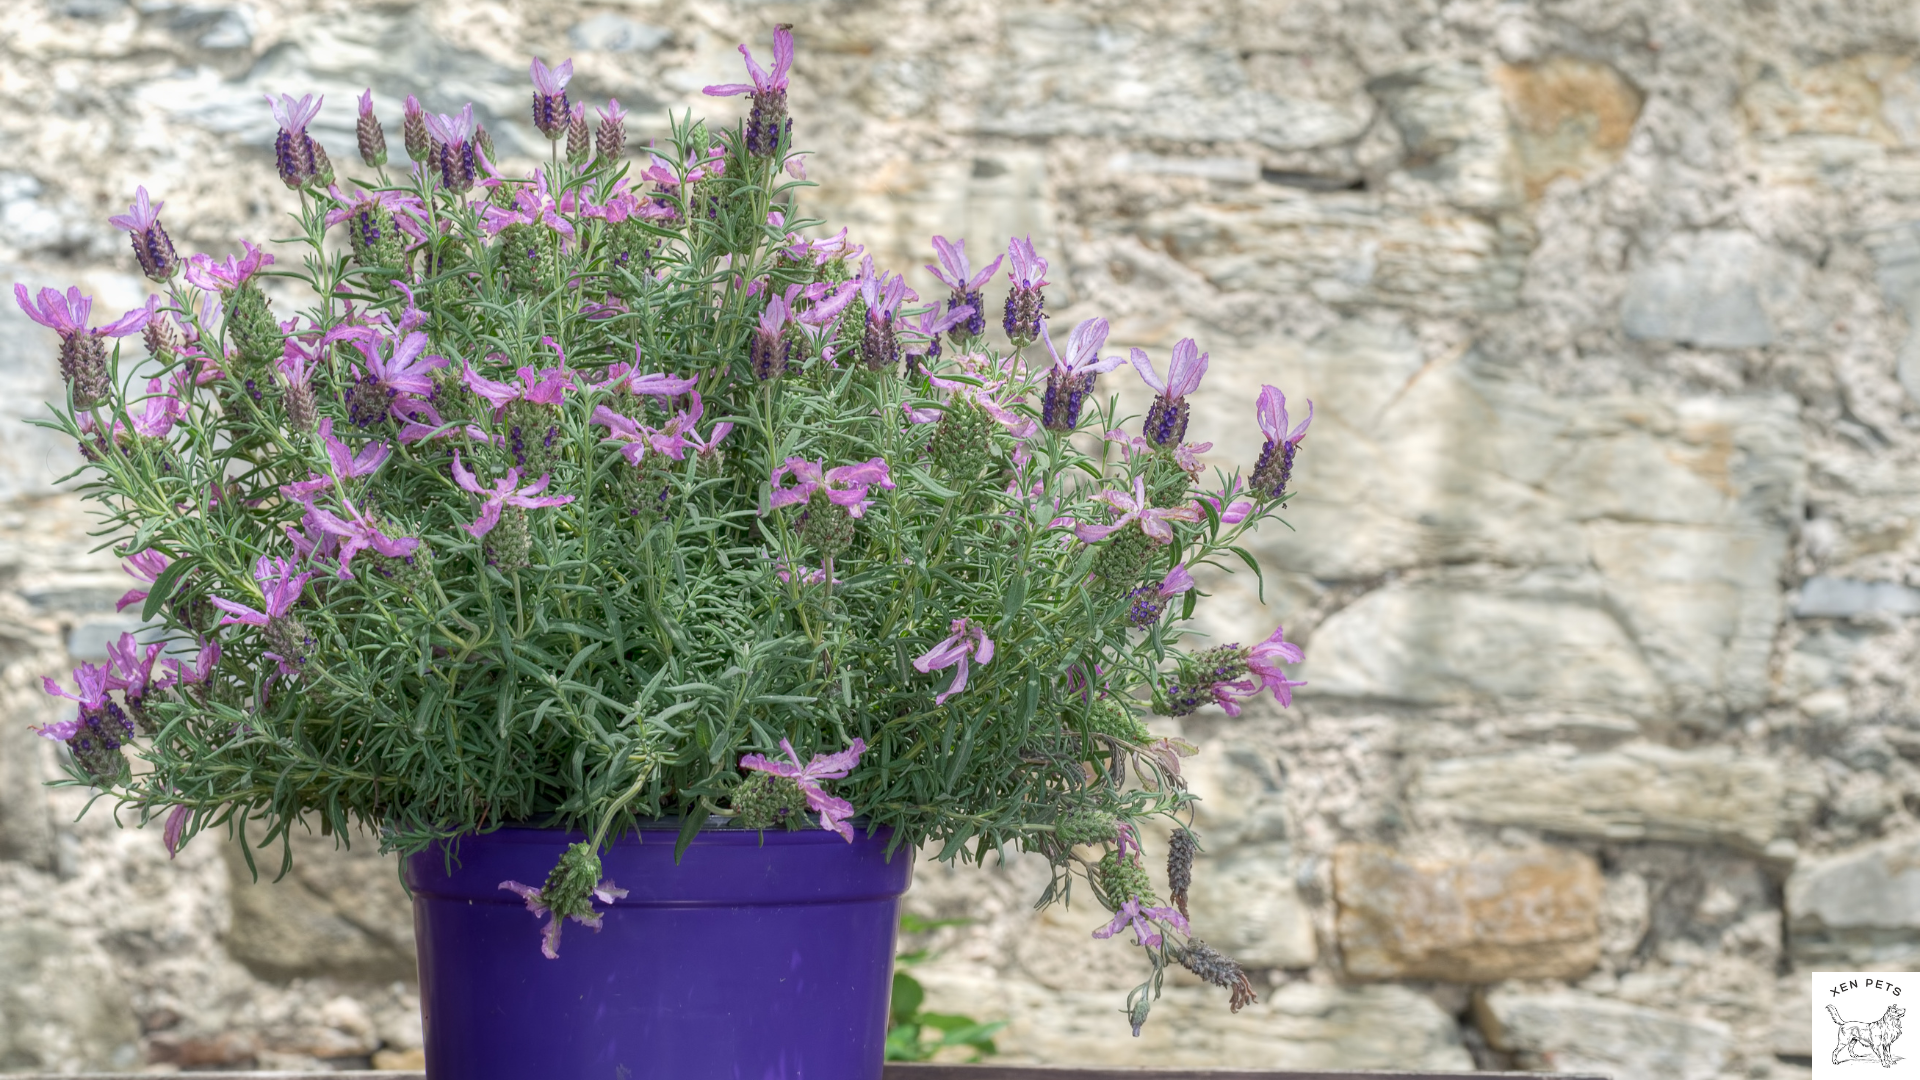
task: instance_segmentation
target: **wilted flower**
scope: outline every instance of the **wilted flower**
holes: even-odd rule
[[[1304,437],[1313,417],[1313,403],[1307,400],[1307,417],[1289,431],[1289,417],[1284,393],[1270,385],[1263,385],[1257,404],[1257,419],[1267,438],[1251,478],[1251,488],[1263,499],[1278,499],[1285,494],[1298,446]]]
[[[982,627],[965,618],[958,618],[950,622],[950,635],[913,661],[914,668],[924,674],[957,666],[955,677],[947,689],[936,695],[934,704],[941,705],[949,698],[965,690],[969,681],[970,661],[975,661],[984,666],[993,659],[995,644]]]
[[[1186,918],[1178,911],[1169,907],[1144,905],[1140,897],[1134,896],[1125,901],[1107,926],[1092,933],[1095,938],[1108,939],[1130,927],[1136,935],[1136,945],[1158,948],[1163,944],[1163,936],[1149,920],[1159,920],[1172,926],[1184,935],[1191,933]]]
[[[1201,353],[1193,339],[1185,338],[1175,344],[1167,378],[1162,381],[1145,351],[1136,348],[1131,350],[1131,363],[1143,380],[1159,393],[1150,408],[1143,427],[1145,438],[1158,448],[1178,444],[1184,436],[1188,421],[1189,407],[1184,397],[1197,389],[1208,365],[1208,354]]]
[[[789,760],[770,759],[760,754],[745,754],[739,760],[739,766],[744,769],[759,771],[792,780],[805,795],[809,808],[818,812],[821,828],[838,833],[850,844],[854,838],[848,819],[853,815],[853,807],[847,800],[826,794],[820,784],[821,780],[845,778],[857,764],[866,747],[863,740],[856,737],[847,749],[833,754],[816,754],[804,767],[787,739],[781,739],[779,745]]]
[[[564,923],[561,914],[550,909],[545,902],[542,890],[509,880],[501,883],[499,889],[513,892],[524,900],[529,911],[537,916],[545,916],[549,919],[542,929],[542,954],[549,959],[558,959],[557,951]],[[590,890],[593,898],[610,905],[616,899],[628,896],[628,890],[616,886],[611,880],[602,878]],[[573,912],[566,917],[597,932],[601,928],[603,917],[599,912]]]
[[[992,263],[977,273],[972,273],[965,247],[965,239],[953,243],[938,235],[931,239],[940,266],[927,265],[926,269],[951,290],[947,307],[950,314],[968,307],[964,329],[957,323],[953,324],[953,339],[956,343],[984,332],[985,307],[981,292],[983,286],[999,268],[1005,256],[996,255]]]
[[[145,275],[154,282],[165,282],[179,270],[180,260],[170,238],[159,221],[159,211],[166,203],[151,204],[146,188],[137,187],[135,199],[127,213],[110,217],[109,224],[127,230],[131,237],[134,253]]]
[[[755,61],[747,45],[741,44],[738,48],[745,60],[752,83],[711,85],[704,88],[704,93],[711,96],[751,95],[752,103],[746,130],[746,148],[749,154],[758,157],[771,157],[777,152],[782,137],[790,133],[791,122],[787,114],[788,77],[794,57],[794,45],[790,27],[782,25],[775,27],[773,38],[774,65],[770,73]]]

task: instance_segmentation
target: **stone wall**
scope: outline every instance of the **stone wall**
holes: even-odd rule
[[[144,181],[185,249],[220,251],[273,233],[287,197],[272,178],[263,90],[327,93],[319,135],[346,161],[352,95],[370,83],[390,122],[408,91],[443,109],[470,98],[506,149],[526,153],[524,57],[575,57],[580,98],[617,94],[650,134],[673,107],[733,115],[697,87],[737,77],[734,43],[796,24],[795,115],[822,211],[898,268],[919,266],[934,231],[988,246],[1029,231],[1052,262],[1056,322],[1106,315],[1119,343],[1157,351],[1193,334],[1213,356],[1193,424],[1220,464],[1247,463],[1259,445],[1249,401],[1261,381],[1316,402],[1291,523],[1259,537],[1266,608],[1250,579],[1224,583],[1218,631],[1243,641],[1281,618],[1308,653],[1297,707],[1167,726],[1204,746],[1189,766],[1206,846],[1193,896],[1200,933],[1255,968],[1264,1001],[1234,1017],[1214,990],[1175,984],[1137,1042],[1114,1010],[1136,977],[1126,944],[1092,941],[1093,910],[1029,912],[1040,868],[1018,858],[984,869],[923,865],[910,904],[921,915],[975,919],[919,938],[932,1008],[1012,1020],[1000,1042],[1009,1058],[1066,1061],[1595,1069],[1629,1080],[1806,1074],[1806,970],[1920,962],[1920,714],[1920,572],[1920,122],[1920,14],[1892,0],[1357,0],[716,2],[677,0],[353,5],[342,0],[19,0],[0,33],[0,280],[82,285],[123,306],[143,291],[123,241],[103,221]],[[18,422],[57,387],[49,337],[7,308],[0,315],[0,904],[0,1018],[0,1070],[134,1064],[405,1062],[420,1040],[407,978],[408,927],[388,862],[304,839],[289,879],[256,887],[211,837],[168,863],[153,832],[118,831],[76,793],[39,790],[53,751],[24,730],[50,713],[32,680],[102,649],[124,581],[52,479],[73,462],[67,448]]]

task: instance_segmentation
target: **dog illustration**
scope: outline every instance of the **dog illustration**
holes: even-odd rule
[[[1901,1022],[1906,1010],[1896,1005],[1890,1005],[1880,1019],[1870,1022],[1844,1020],[1835,1006],[1830,1003],[1826,1008],[1838,1028],[1837,1042],[1830,1061],[1835,1065],[1850,1060],[1875,1059],[1884,1067],[1890,1067],[1902,1059],[1892,1053],[1892,1044],[1900,1038],[1902,1031]]]

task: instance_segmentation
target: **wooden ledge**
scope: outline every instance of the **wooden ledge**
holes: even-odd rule
[[[1547,1076],[1546,1072],[1283,1072],[1269,1068],[1111,1068],[1070,1065],[895,1065],[888,1066],[885,1080],[1493,1080]],[[320,1075],[335,1080],[426,1080],[425,1072],[174,1072],[174,1080],[312,1080]],[[45,1073],[11,1077],[7,1080],[154,1080],[155,1072],[84,1072],[79,1076],[54,1076]],[[1606,1075],[1554,1072],[1552,1080],[1609,1080]]]

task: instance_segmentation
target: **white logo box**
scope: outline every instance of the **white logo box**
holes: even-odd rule
[[[1920,995],[1920,974],[1892,972],[1814,972],[1811,977],[1812,1080],[1920,1080],[1920,1035],[1912,1034],[1920,1019],[1911,1012]]]

